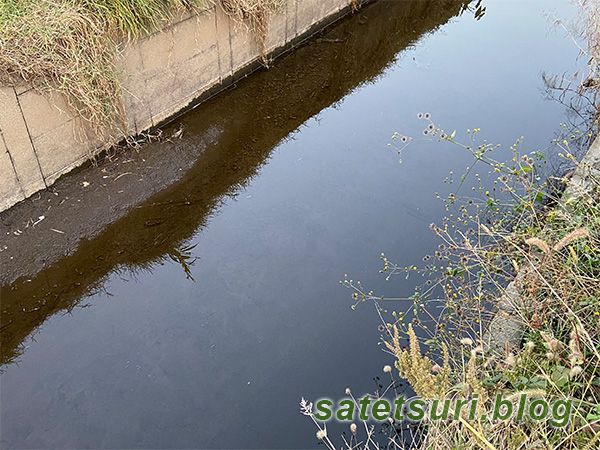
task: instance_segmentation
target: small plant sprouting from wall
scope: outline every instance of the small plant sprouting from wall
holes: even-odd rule
[[[223,8],[236,22],[246,24],[254,33],[260,52],[263,65],[268,68],[266,41],[268,31],[269,15],[274,11],[280,8],[285,2],[285,0],[220,0]]]

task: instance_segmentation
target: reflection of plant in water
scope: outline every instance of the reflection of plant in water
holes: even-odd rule
[[[568,114],[573,122],[573,128],[597,127],[600,116],[600,0],[572,0],[579,8],[579,14],[574,22],[568,23],[556,18],[552,18],[554,25],[563,30],[570,36],[579,50],[578,58],[586,61],[585,70],[581,70],[571,76],[542,74],[547,96],[560,102],[568,107]]]
[[[196,244],[189,246],[183,246],[179,248],[176,248],[169,252],[168,255],[173,261],[181,266],[186,274],[186,278],[192,281],[195,281],[192,275],[191,268],[195,262],[198,258],[192,255],[191,251],[198,245]]]
[[[352,415],[358,423],[348,423],[350,434],[349,438],[344,431],[342,438],[346,450],[363,450],[387,448],[392,449],[411,449],[420,447],[424,435],[422,425],[406,421],[398,421],[393,414],[381,425],[381,430],[377,431],[374,425],[357,413]],[[373,377],[376,387],[375,391],[368,396],[374,404],[381,399],[397,398],[401,396],[404,384],[394,375],[394,371],[390,365],[383,366],[384,377],[390,381],[384,381],[379,376]],[[300,402],[300,412],[311,419],[318,429],[316,436],[327,449],[334,450],[338,449],[329,436],[326,424],[320,421],[315,413],[312,402],[302,398]],[[361,411],[360,401],[365,398],[356,398],[350,388],[345,388],[345,394],[348,398],[343,401],[354,407],[355,412]],[[421,359],[421,355],[415,356]]]
[[[461,14],[465,11],[467,11],[471,12],[476,20],[479,20],[484,17],[484,16],[486,12],[486,7],[481,5],[483,0],[476,0],[475,2],[464,5]]]

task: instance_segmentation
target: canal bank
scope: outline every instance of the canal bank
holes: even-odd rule
[[[493,351],[502,353],[507,347],[516,352],[520,349],[526,328],[526,324],[516,319],[526,316],[526,310],[532,306],[530,300],[524,301],[522,296],[523,288],[530,273],[539,269],[529,260],[517,273],[514,281],[510,282],[504,290],[495,307],[495,313],[487,326],[482,340],[484,345]],[[583,197],[593,197],[593,191],[600,176],[600,137],[596,137],[574,171],[562,196],[561,206],[579,201]]]
[[[356,8],[357,4],[355,0],[289,0],[268,17],[268,29],[264,38],[264,49],[260,48],[255,31],[246,24],[238,22],[225,12],[220,2],[201,11],[183,14],[169,27],[126,45],[116,65],[123,94],[123,104],[129,136],[135,136],[157,127],[230,86],[260,67],[263,53],[271,60]],[[31,85],[0,86],[0,129],[2,133],[0,146],[0,212],[53,184],[61,176],[71,171],[125,136],[113,133],[102,139],[82,117],[75,113],[64,94],[53,91],[42,93]]]

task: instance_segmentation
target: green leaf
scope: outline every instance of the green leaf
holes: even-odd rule
[[[596,405],[594,409],[587,414],[586,419],[591,422],[594,421],[599,420],[600,418],[600,405]]]
[[[551,377],[552,381],[560,388],[564,387],[569,381],[569,371],[566,367],[562,366],[557,366],[552,372]]]
[[[496,385],[498,381],[502,378],[502,373],[498,374],[493,377],[484,378],[483,383],[486,387],[490,387]]]

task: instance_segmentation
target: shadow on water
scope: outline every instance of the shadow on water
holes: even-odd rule
[[[171,128],[184,124],[185,134],[181,141],[150,144],[143,152],[152,156],[155,168],[172,165],[182,149],[191,153],[210,142],[184,177],[138,206],[90,240],[83,240],[75,252],[44,269],[30,279],[24,277],[1,288],[1,361],[3,365],[13,363],[23,351],[23,342],[49,317],[60,312],[68,312],[94,291],[102,290],[107,275],[120,271],[131,273],[149,270],[168,259],[179,262],[184,270],[194,261],[186,242],[204,226],[223,200],[234,195],[255,176],[281,141],[291,139],[304,122],[340,100],[358,86],[374,81],[395,59],[397,54],[465,9],[467,2],[451,0],[428,0],[424,1],[382,1],[372,4],[353,16],[342,20],[301,47],[279,59],[271,70],[258,72],[239,82],[236,87],[201,105],[181,118]],[[152,151],[159,146],[162,151]]]

